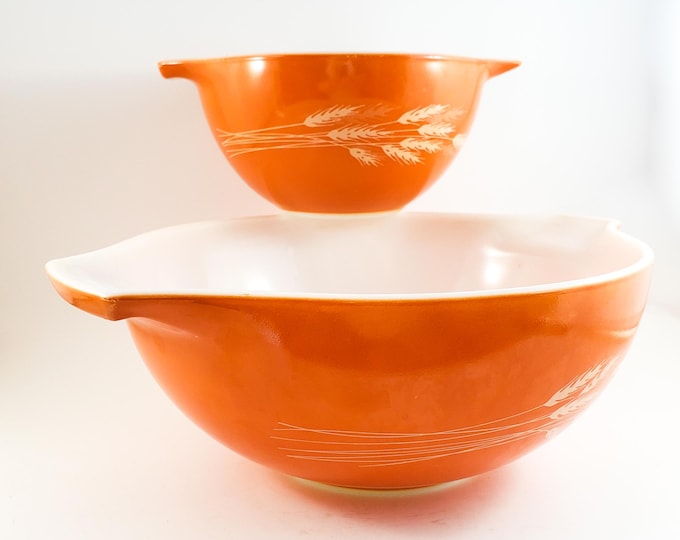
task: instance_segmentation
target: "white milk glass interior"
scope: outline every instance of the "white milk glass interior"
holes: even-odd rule
[[[564,216],[530,217],[404,213],[351,219],[284,215],[198,223],[161,229],[88,254],[53,261],[47,268],[54,277],[77,289],[103,296],[130,294],[258,294],[292,296],[359,295],[430,295],[437,296],[489,294],[499,290],[520,290],[577,286],[604,281],[635,271],[652,256],[645,245],[619,231],[615,221]]]

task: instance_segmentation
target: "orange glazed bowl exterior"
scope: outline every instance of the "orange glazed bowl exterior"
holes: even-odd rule
[[[650,280],[652,256],[648,248],[602,220],[563,217],[543,218],[470,217],[418,214],[386,215],[356,220],[280,216],[188,225],[157,231],[96,252],[50,262],[47,270],[57,290],[67,301],[84,310],[109,319],[126,319],[137,347],[154,377],[180,409],[212,436],[243,456],[286,474],[334,485],[378,489],[426,486],[480,474],[515,460],[559,432],[599,394],[624,356],[643,312]]]
[[[225,156],[237,172],[257,193],[282,208],[291,211],[333,213],[358,213],[394,210],[403,207],[434,182],[449,165],[465,141],[480,97],[481,88],[487,79],[516,67],[519,63],[454,57],[399,54],[288,54],[161,62],[159,66],[163,77],[186,77],[197,84],[208,123]]]

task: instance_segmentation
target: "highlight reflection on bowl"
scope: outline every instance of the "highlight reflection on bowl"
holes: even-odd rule
[[[146,365],[174,402],[203,429],[238,453],[283,473],[329,484],[366,488],[401,488],[431,485],[479,474],[512,461],[559,432],[598,395],[626,353],[644,309],[653,258],[647,246],[626,235],[609,221],[574,217],[518,217],[404,213],[350,219],[318,217],[274,216],[193,224],[159,230],[92,253],[48,262],[47,271],[60,294],[75,306],[108,319],[125,319]]]

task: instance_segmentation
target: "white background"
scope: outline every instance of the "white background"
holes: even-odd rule
[[[670,397],[678,382],[680,291],[680,38],[680,1],[513,1],[195,1],[0,0],[0,538],[147,538],[448,537],[459,531],[467,538],[598,538],[612,527],[623,538],[670,538],[680,527],[672,501],[679,475],[669,428],[679,407]],[[382,51],[438,53],[523,60],[522,67],[487,83],[469,142],[447,174],[409,209],[467,212],[485,211],[589,214],[619,219],[626,231],[650,243],[657,256],[650,308],[629,361],[603,398],[569,433],[516,464],[465,486],[416,498],[360,499],[298,487],[236,457],[203,435],[178,414],[144,371],[123,326],[97,320],[65,305],[51,289],[42,270],[46,260],[98,248],[148,230],[176,223],[276,211],[241,183],[220,153],[205,124],[196,91],[189,81],[163,81],[154,64],[163,59],[293,51]]]

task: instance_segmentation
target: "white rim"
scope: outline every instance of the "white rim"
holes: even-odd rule
[[[614,220],[561,214],[546,216],[537,215],[525,216],[534,219],[549,218],[558,218],[599,221],[607,224],[606,229],[626,242],[635,246],[640,251],[641,257],[633,264],[614,271],[578,279],[519,287],[449,292],[444,291],[421,293],[319,293],[272,291],[240,291],[211,293],[203,290],[179,289],[168,291],[131,291],[115,292],[102,289],[102,283],[86,284],[68,277],[69,271],[63,267],[78,259],[83,259],[124,244],[160,232],[190,226],[204,226],[225,221],[211,221],[167,227],[139,235],[110,246],[83,254],[49,261],[45,267],[48,274],[52,279],[72,289],[104,299],[144,296],[149,297],[177,297],[277,299],[316,300],[330,300],[350,302],[372,302],[429,301],[544,294],[579,289],[614,282],[638,274],[652,265],[654,258],[651,248],[643,242],[621,231],[618,222]],[[303,214],[286,212],[282,214],[251,216],[229,220],[233,223],[254,220],[290,218],[288,219],[303,219],[305,215],[317,219],[350,219],[346,216],[333,214]],[[403,212],[403,214],[448,217],[460,217],[468,219],[511,219],[518,216],[503,214],[455,214],[428,212]],[[353,219],[376,217],[378,214],[355,215]]]

